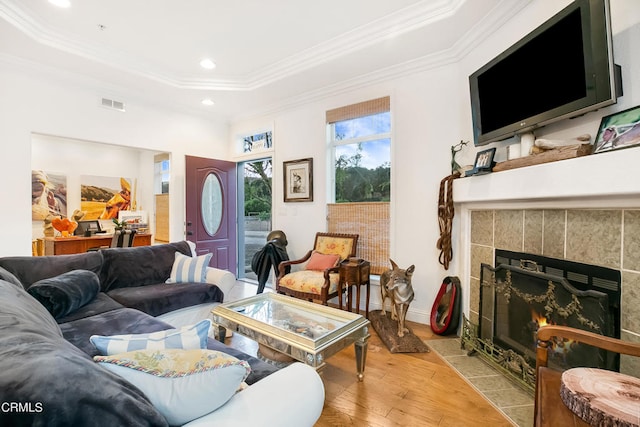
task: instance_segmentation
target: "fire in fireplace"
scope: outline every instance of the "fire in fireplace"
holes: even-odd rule
[[[511,372],[531,388],[535,381],[534,375],[536,336],[538,328],[548,323],[575,327],[614,337],[620,337],[620,272],[608,268],[516,252],[496,250],[495,268],[483,263],[481,273],[480,306],[480,325],[476,328],[478,337],[471,337],[473,348],[489,354],[490,358],[504,369]],[[558,341],[549,348],[549,362],[563,368],[579,366],[597,367],[614,370],[619,370],[619,358],[617,354],[605,352],[576,342]],[[463,330],[463,344],[467,334]]]

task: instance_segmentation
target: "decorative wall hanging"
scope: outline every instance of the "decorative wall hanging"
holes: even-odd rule
[[[97,219],[109,219],[118,218],[118,212],[122,210],[130,210],[131,198],[131,179],[112,177],[86,176],[81,176],[81,210],[86,213],[84,220]]]
[[[637,106],[602,118],[597,137],[594,143],[594,153],[597,153],[640,145],[640,106]]]
[[[306,202],[313,201],[313,159],[310,158],[296,160],[283,162],[284,178],[284,202]]]
[[[44,220],[49,215],[67,217],[67,201],[66,197],[67,191],[67,179],[65,175],[56,174],[39,170],[32,170],[32,221]]]

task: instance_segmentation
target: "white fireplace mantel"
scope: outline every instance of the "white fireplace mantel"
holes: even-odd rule
[[[453,181],[453,200],[455,204],[455,215],[454,226],[457,230],[455,268],[462,284],[462,305],[465,315],[469,316],[469,305],[471,266],[471,212],[475,210],[496,209],[640,209],[640,146],[531,166],[457,179]]]
[[[455,204],[463,204],[467,208],[493,207],[538,204],[542,207],[548,206],[555,207],[640,207],[640,146],[608,152],[481,175],[462,178],[455,180],[453,186],[453,199]]]

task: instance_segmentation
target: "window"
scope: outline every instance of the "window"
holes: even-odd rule
[[[331,186],[333,203],[328,205],[328,230],[332,232],[355,233],[360,235],[358,246],[358,256],[371,262],[373,273],[378,274],[388,269],[389,249],[389,204],[391,193],[390,179],[391,166],[390,157],[391,139],[390,98],[385,97],[328,111],[327,118],[333,185]]]
[[[167,153],[159,154],[154,157],[154,186],[155,194],[165,194],[169,193],[170,167],[170,161],[168,152]]]

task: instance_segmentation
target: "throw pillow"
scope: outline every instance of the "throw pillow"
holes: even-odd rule
[[[194,257],[190,257],[176,251],[174,261],[170,277],[165,283],[183,283],[206,282],[207,268],[212,257],[212,253]]]
[[[5,269],[1,267],[0,268],[0,279],[13,284],[23,289],[23,287],[19,279],[12,273]]]
[[[205,319],[193,325],[185,326],[179,329],[173,329],[150,333],[106,336],[94,335],[90,336],[90,341],[96,348],[101,355],[112,355],[137,350],[143,350],[150,349],[154,350],[169,349],[206,349],[208,340],[209,331],[211,327],[211,319]]]
[[[340,256],[336,254],[323,254],[317,251],[313,251],[309,260],[306,266],[306,270],[325,270],[325,269],[337,266],[340,260]]]
[[[234,357],[218,351],[205,349],[197,350],[186,350],[168,349],[166,350],[144,350],[124,353],[112,356],[95,356],[94,360],[107,369],[124,378],[139,388],[149,399],[157,410],[163,414],[170,425],[181,425],[212,412],[227,402],[241,387],[242,383],[250,372],[249,364]]]
[[[28,288],[27,292],[40,302],[51,314],[54,318],[58,319],[70,314],[94,300],[100,290],[99,278],[94,272],[86,270],[73,270],[54,277],[38,281]]]

